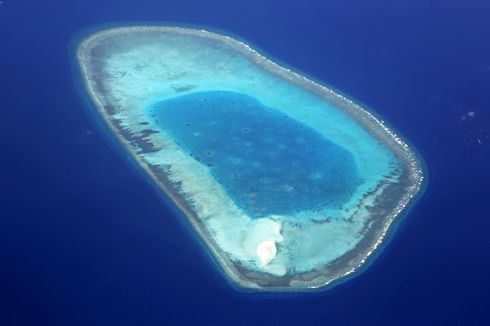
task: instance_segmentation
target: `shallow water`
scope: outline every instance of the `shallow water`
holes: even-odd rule
[[[224,35],[202,30],[156,25],[113,27],[86,34],[76,47],[76,58],[87,94],[114,134],[139,165],[180,208],[218,260],[223,271],[242,287],[279,291],[324,287],[356,270],[378,247],[392,223],[420,189],[423,171],[417,156],[403,140],[367,111],[341,95],[269,60],[246,44]],[[249,159],[258,173],[249,175],[252,188],[241,191],[242,184],[236,183],[232,190],[247,199],[236,202],[233,194],[229,195],[233,180],[238,178],[237,165],[245,161],[242,153],[230,153],[230,129],[207,131],[209,120],[219,126],[219,121],[202,114],[210,110],[201,110],[206,97],[183,97],[195,93],[217,92],[222,98],[240,95],[240,100],[226,98],[227,105],[241,103],[226,113],[225,123],[240,131],[238,135],[256,134],[254,142],[245,139],[244,145],[267,144],[268,150],[254,158],[254,152],[249,152]],[[348,172],[353,164],[361,180],[346,196],[343,188],[334,196],[329,188],[335,188],[336,178],[321,182],[325,176],[344,177],[341,155],[330,149],[335,146],[347,148],[352,162],[346,165]],[[226,153],[218,163],[222,166],[233,166],[222,174],[228,183],[212,174],[217,162],[206,162],[194,152],[203,148],[208,159],[215,153],[206,141],[190,146],[197,138],[223,144]],[[298,189],[310,192],[310,196],[299,195],[299,201],[294,197],[295,185],[289,182],[275,184],[274,179],[281,181],[280,173],[284,164],[288,165],[289,180],[299,184],[301,178],[293,178],[301,170],[311,187],[301,185]],[[197,117],[207,128],[191,131],[191,120],[186,115]],[[300,156],[322,164],[304,165],[308,170],[300,168]],[[259,204],[254,184],[272,185],[260,193]],[[293,156],[284,154],[291,140],[294,144]],[[265,155],[265,161],[274,161],[267,170],[260,170]],[[246,118],[240,127],[243,113],[257,113],[257,117]],[[266,214],[273,207],[289,214]],[[172,105],[161,108],[154,104],[171,100]],[[175,105],[175,97],[187,99],[183,105]],[[287,118],[301,133],[291,132]],[[333,172],[325,162],[334,162],[337,167]],[[318,200],[323,189],[330,198]],[[169,121],[169,126],[162,128],[160,120]],[[231,135],[232,141],[239,142],[240,136]],[[300,208],[290,209],[297,200]],[[180,127],[190,132],[174,132]],[[284,156],[281,164],[274,156]],[[182,121],[174,121],[175,116],[180,116]]]

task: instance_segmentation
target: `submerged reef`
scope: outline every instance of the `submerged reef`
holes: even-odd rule
[[[422,166],[414,151],[379,119],[350,100],[326,87],[271,61],[244,43],[228,36],[197,29],[162,26],[129,26],[104,29],[86,35],[77,45],[76,56],[83,84],[97,111],[126,150],[153,181],[177,206],[199,235],[227,278],[240,288],[265,291],[305,291],[326,287],[360,269],[382,242],[395,221],[420,190],[424,179]]]

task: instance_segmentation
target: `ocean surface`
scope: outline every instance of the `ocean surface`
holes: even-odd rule
[[[486,325],[490,323],[490,209],[488,205],[490,145],[490,1],[429,0],[395,1],[382,0],[274,1],[243,0],[223,1],[5,0],[0,5],[0,325]],[[402,220],[382,253],[360,274],[325,293],[278,295],[240,293],[230,287],[177,212],[151,185],[99,121],[82,95],[74,78],[69,42],[78,31],[102,24],[148,21],[207,28],[240,37],[271,57],[321,81],[374,110],[415,147],[426,163],[429,179],[425,193]]]

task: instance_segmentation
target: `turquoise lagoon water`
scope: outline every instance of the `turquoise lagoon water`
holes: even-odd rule
[[[239,208],[251,216],[262,217],[274,214],[289,215],[298,213],[305,209],[318,210],[328,207],[339,208],[350,198],[361,181],[352,155],[344,148],[331,142],[313,129],[304,125],[275,109],[264,106],[257,100],[247,95],[234,92],[215,91],[213,92],[200,92],[163,101],[154,106],[152,114],[157,124],[172,137],[176,144],[183,148],[194,159],[209,167],[212,175],[221,185]]]

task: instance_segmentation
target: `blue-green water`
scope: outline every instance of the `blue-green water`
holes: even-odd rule
[[[221,91],[195,93],[163,101],[154,105],[152,114],[158,125],[195,159],[209,167],[212,175],[224,188],[227,193],[240,208],[252,216],[259,217],[275,214],[290,214],[303,210],[319,209],[326,207],[339,207],[348,200],[360,182],[356,165],[351,154],[344,148],[330,141],[314,130],[302,124],[273,108],[266,107],[252,97],[241,93]]]

